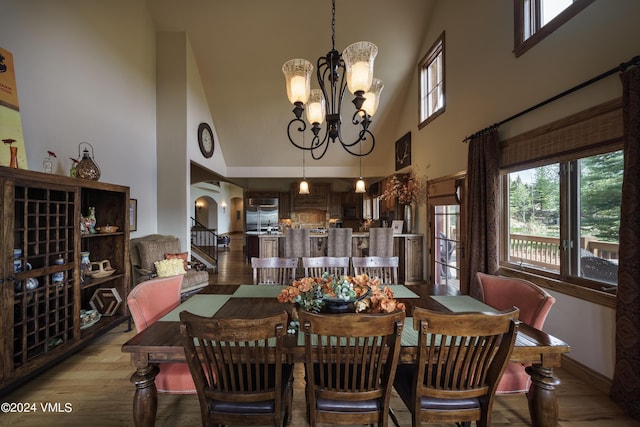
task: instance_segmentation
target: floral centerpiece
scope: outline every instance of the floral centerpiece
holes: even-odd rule
[[[393,297],[393,291],[388,287],[382,287],[378,278],[369,278],[367,274],[352,276],[343,276],[338,278],[325,272],[321,277],[305,277],[295,281],[289,286],[281,291],[277,298],[280,303],[297,303],[301,309],[317,313],[324,309],[327,301],[338,300],[355,303],[355,312],[361,312],[367,311],[372,313],[391,312],[398,310],[405,310],[405,304],[396,301]]]
[[[413,171],[405,175],[393,175],[386,183],[383,192],[380,197],[384,200],[391,199],[397,196],[398,202],[402,205],[410,205],[423,199],[426,189],[425,179],[419,178]]]

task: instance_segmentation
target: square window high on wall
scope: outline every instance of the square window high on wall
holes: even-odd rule
[[[515,41],[514,46],[514,52],[516,56],[519,56],[549,35],[569,20],[595,0],[514,0],[514,37]]]
[[[419,129],[423,128],[427,124],[445,111],[445,33],[443,32],[419,64],[420,78],[420,120]]]

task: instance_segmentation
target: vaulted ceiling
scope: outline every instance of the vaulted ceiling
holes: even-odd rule
[[[331,0],[148,0],[148,6],[158,32],[183,32],[187,34],[195,56],[218,138],[218,146],[223,152],[230,176],[299,176],[302,154],[287,139],[286,128],[293,115],[292,106],[287,99],[282,68],[283,63],[292,58],[306,58],[315,65],[318,57],[323,56],[331,49]],[[372,126],[377,141],[374,153],[366,158],[367,165],[390,165],[389,154],[398,135],[397,122],[407,97],[419,98],[408,90],[424,48],[423,41],[433,0],[336,0],[336,49],[340,51],[353,42],[365,40],[375,43],[379,50],[375,63],[374,75],[384,82],[380,105]],[[333,144],[323,159],[317,161],[307,160],[308,176],[331,176],[338,170],[350,170],[357,174],[358,159],[347,154],[338,144]],[[344,107],[343,122],[348,122],[354,110],[350,101],[352,96],[347,94]]]

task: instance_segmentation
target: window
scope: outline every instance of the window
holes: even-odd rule
[[[421,129],[428,123],[443,112],[445,108],[445,56],[444,41],[444,31],[420,63],[419,65],[420,73],[420,121],[419,128]]]
[[[594,1],[595,0],[514,0],[515,18],[514,28],[515,30],[515,43],[514,52],[516,56],[520,56],[527,50],[542,40]]]
[[[583,285],[601,291],[615,293],[617,282],[617,268],[623,164],[623,152],[619,150],[515,172],[507,174],[508,190],[508,250],[506,256],[508,262],[517,264],[520,269],[539,270],[540,274],[560,278],[565,281]]]
[[[500,142],[500,167],[503,173],[502,228],[500,235],[500,266],[504,269],[513,269],[516,274],[544,286],[554,283],[552,289],[605,306],[615,307],[622,176],[624,167],[623,150],[622,99],[618,98],[604,103]]]

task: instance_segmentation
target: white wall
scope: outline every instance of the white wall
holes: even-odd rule
[[[130,186],[132,198],[138,199],[138,230],[131,237],[156,232],[156,139],[155,34],[144,0],[115,0],[107,2],[88,2],[84,0],[39,0],[19,1],[1,0],[0,5],[0,46],[12,52],[15,61],[18,92],[29,169],[39,170],[48,150],[57,153],[58,173],[67,174],[71,164],[70,157],[78,158],[78,143],[85,141],[93,145],[96,163],[100,166],[102,174],[100,181]]]
[[[640,54],[640,27],[636,24],[640,12],[640,2],[633,0],[596,1],[540,43],[518,58],[513,55],[513,3],[500,0],[459,0],[454,2],[439,0],[433,10],[433,17],[424,23],[427,29],[421,55],[425,54],[442,32],[446,31],[446,112],[423,129],[418,131],[418,85],[417,62],[411,95],[406,98],[402,122],[397,131],[398,138],[408,130],[412,130],[412,163],[433,179],[467,169],[467,145],[461,142],[466,136],[500,121],[600,74]],[[557,302],[547,320],[545,330],[567,341],[572,347],[571,357],[609,378],[613,376],[615,311],[564,295],[555,293]],[[621,87],[618,76],[614,76],[501,127],[500,137],[507,138],[601,103],[621,96]],[[426,233],[426,209],[419,206],[419,232]]]

